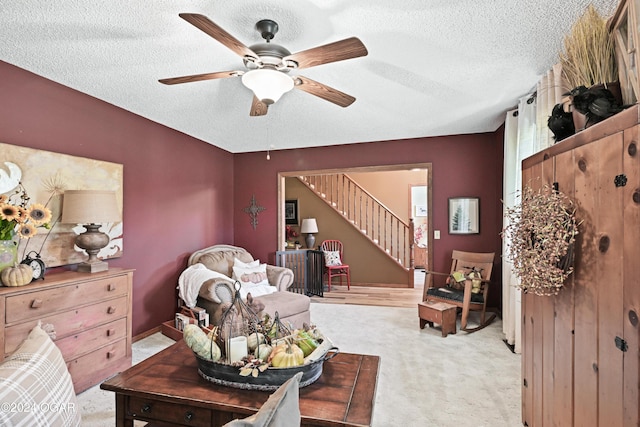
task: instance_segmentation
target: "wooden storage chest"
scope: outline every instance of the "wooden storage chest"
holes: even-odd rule
[[[576,218],[580,223],[575,252],[575,270],[556,297],[546,297],[524,294],[522,300],[523,326],[523,356],[522,409],[523,424],[529,426],[638,426],[640,422],[640,381],[639,350],[640,340],[638,316],[640,312],[640,286],[638,261],[640,257],[640,120],[638,104],[567,139],[523,161],[523,184],[535,189],[547,184],[557,183],[558,189],[570,197],[577,207]]]

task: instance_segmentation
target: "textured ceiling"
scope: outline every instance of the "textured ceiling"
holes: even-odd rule
[[[0,4],[0,59],[234,153],[492,131],[499,127],[507,110],[513,108],[557,60],[563,37],[590,1],[572,0],[430,0],[295,0],[225,0],[193,1],[167,0],[145,1],[117,0],[91,2],[80,0],[15,0]],[[255,22],[266,18],[275,20],[281,29],[273,40],[293,53],[353,36],[360,38],[370,55],[293,72],[355,96],[356,102],[345,109],[298,90],[291,91],[270,107],[267,116],[249,117],[252,94],[237,77],[168,86],[158,83],[158,79],[200,73],[244,69],[241,58],[209,36],[177,16],[183,12],[204,14],[247,46],[263,41],[254,29]],[[617,0],[592,1],[604,16],[613,14]]]

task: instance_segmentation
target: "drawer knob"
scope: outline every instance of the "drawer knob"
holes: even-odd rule
[[[142,406],[141,411],[144,413],[150,413],[152,408],[152,406],[148,403],[147,403]]]
[[[116,354],[117,353],[113,350],[107,352],[107,358],[110,359],[114,357],[115,357]]]
[[[116,330],[114,329],[108,329],[107,332],[107,336],[112,336],[116,334]]]
[[[184,420],[188,422],[192,421],[194,418],[194,414],[191,412],[189,411],[185,413]]]
[[[113,306],[109,306],[107,310],[107,313],[110,314],[114,314],[116,311],[116,307]]]
[[[116,285],[112,283],[111,282],[108,286],[108,291],[115,291],[116,289]]]
[[[38,308],[42,306],[43,302],[42,300],[38,299],[34,299],[31,304],[31,308],[37,309]]]

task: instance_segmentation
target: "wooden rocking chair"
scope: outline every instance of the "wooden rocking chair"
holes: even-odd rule
[[[456,305],[462,314],[461,321],[461,330],[468,332],[474,332],[487,326],[497,317],[495,312],[486,320],[486,307],[489,291],[491,274],[496,253],[473,253],[454,250],[452,254],[452,264],[450,273],[442,273],[426,271],[423,301],[438,301]],[[480,324],[473,328],[467,328],[468,315],[470,311],[480,311]],[[434,285],[434,276],[443,276],[447,278],[444,284]]]

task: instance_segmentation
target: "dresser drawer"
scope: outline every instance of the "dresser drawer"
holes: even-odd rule
[[[79,282],[48,289],[8,296],[6,302],[5,322],[8,324],[44,316],[48,314],[106,299],[128,294],[128,279],[126,275]]]
[[[97,372],[102,372],[113,371],[109,368],[113,366],[121,365],[123,360],[127,358],[127,339],[114,342],[85,355],[73,360],[67,361],[67,366],[70,374],[74,381],[74,386],[77,381],[76,379],[88,377],[93,375]]]
[[[65,360],[71,360],[103,346],[107,344],[121,339],[127,337],[127,322],[125,317],[116,321],[87,330],[83,332],[66,337],[55,342],[62,353]]]
[[[130,397],[127,402],[126,411],[127,416],[140,420],[151,421],[161,421],[184,426],[206,427],[211,426],[211,411],[205,408],[191,407],[186,407],[182,405],[163,402],[150,402],[142,398]]]
[[[5,357],[16,349],[19,345],[27,336],[30,330],[41,320],[43,325],[49,323],[54,326],[56,333],[57,339],[62,339],[70,335],[78,333],[96,326],[105,324],[121,318],[125,318],[128,314],[128,298],[126,295],[119,298],[102,302],[72,310],[43,317],[33,316],[31,321],[25,322],[5,328]]]

